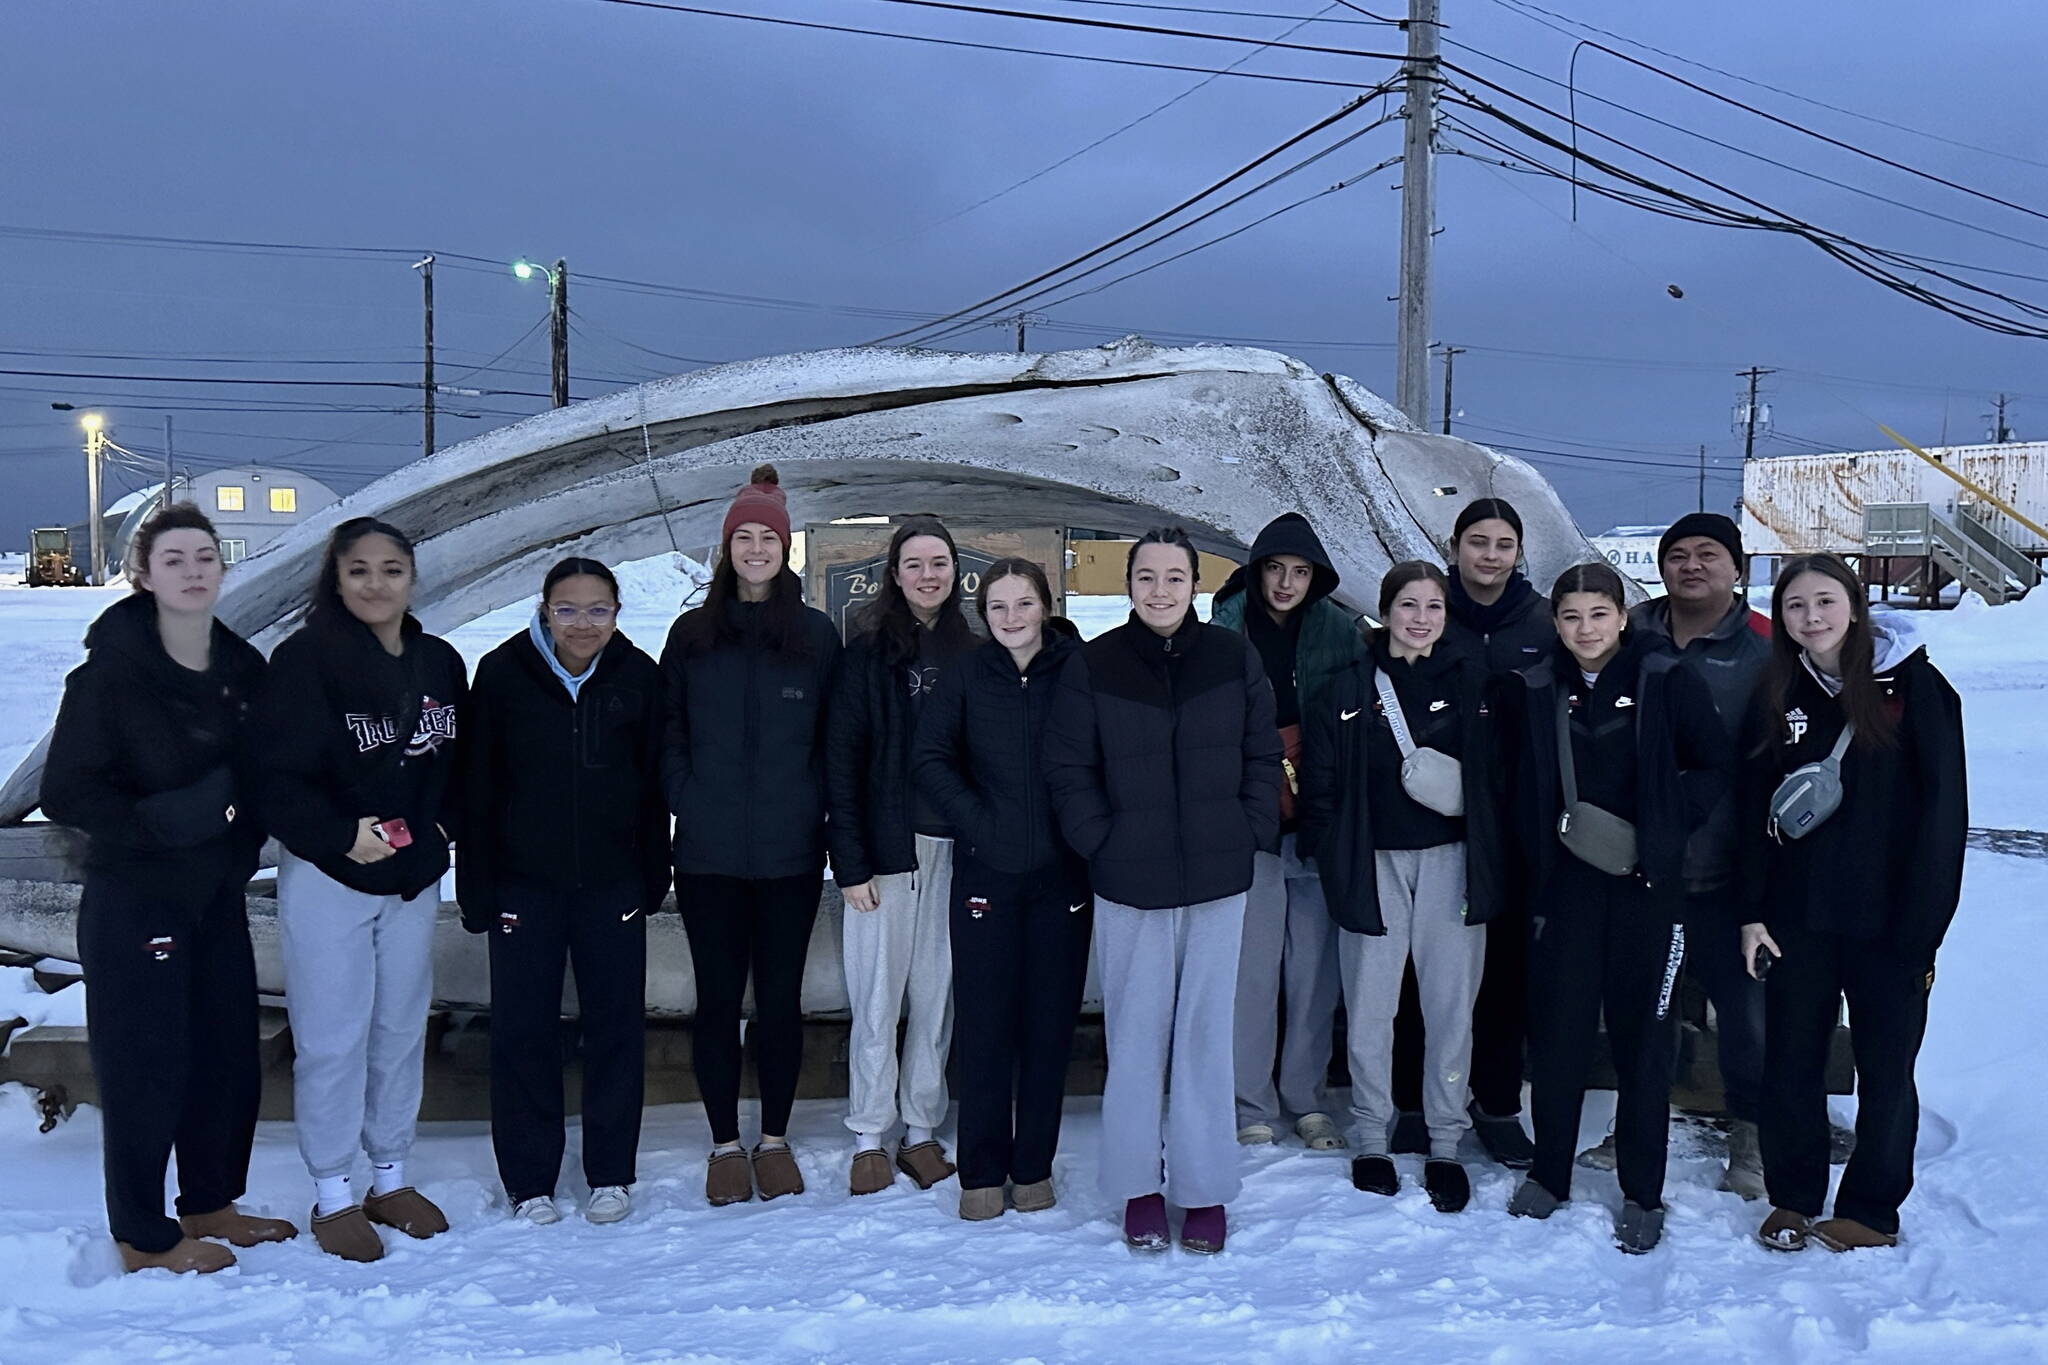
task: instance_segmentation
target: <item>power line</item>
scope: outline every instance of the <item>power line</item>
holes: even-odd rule
[[[1358,82],[1271,73],[1228,70],[1190,64],[1102,56],[914,34],[774,16],[758,15],[665,3],[660,0],[594,0],[599,3],[812,30],[891,39],[960,48],[1038,56],[1118,66],[1216,75],[1331,88],[1357,88]]]
[[[1144,123],[1210,85],[1220,78],[1220,74],[1207,76],[1134,118],[1061,158],[991,194],[897,239],[899,244],[962,218],[1058,170]],[[1325,6],[1318,15],[1304,17],[1278,36],[1284,39],[1325,15],[1337,6],[1333,3]],[[1262,47],[1248,52],[1223,70],[1231,71],[1267,49]],[[1071,0],[1075,3],[1121,4],[1123,0]],[[1330,20],[1327,22],[1362,22],[1350,20]],[[1172,7],[1132,6],[1147,9]]]
[[[989,307],[1059,276],[1092,258],[1110,251],[1247,175],[1270,160],[1320,132],[1346,119],[1386,89],[1383,85],[1379,91],[1350,100],[1344,106],[1270,148],[1203,189],[1131,229],[1059,265],[976,302],[939,317],[934,324],[900,329],[862,344],[875,345],[890,343],[928,329],[930,325],[953,323],[971,314],[978,315]]]
[[[1322,14],[1307,16],[1275,12],[1209,8],[1200,6],[1137,3],[1133,0],[1067,0],[1067,3],[1107,8],[1194,14],[1206,16],[1255,18],[1277,20],[1299,20],[1365,27],[1374,26],[1405,27],[1405,20],[1376,16],[1355,19],[1345,18],[1325,18]],[[1337,7],[1333,3],[1324,10]]]
[[[2048,170],[2048,163],[1936,133],[1815,98],[1759,79],[1721,68],[1523,0],[1495,0],[1496,4],[1577,41],[1579,35],[1537,16],[1546,16],[1682,64],[1815,107],[1953,147]]]

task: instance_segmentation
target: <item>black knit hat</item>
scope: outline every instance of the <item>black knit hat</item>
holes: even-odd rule
[[[1740,531],[1735,522],[1723,514],[1707,512],[1694,512],[1684,516],[1670,526],[1659,539],[1658,560],[1660,565],[1670,547],[1679,540],[1691,537],[1705,537],[1715,540],[1725,547],[1738,567],[1745,563],[1745,554]]]

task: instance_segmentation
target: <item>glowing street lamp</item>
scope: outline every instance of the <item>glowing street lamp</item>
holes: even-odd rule
[[[521,258],[510,267],[516,278],[526,282],[539,274],[547,279],[550,295],[550,338],[552,393],[554,406],[563,407],[569,403],[567,276],[565,260],[559,258],[552,269]]]

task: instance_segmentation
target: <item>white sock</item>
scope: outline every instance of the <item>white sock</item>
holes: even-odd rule
[[[356,1202],[351,1190],[351,1180],[347,1174],[326,1177],[316,1177],[316,1195],[317,1215],[326,1216],[343,1210]]]
[[[742,1145],[737,1141],[714,1144],[713,1156],[730,1153],[736,1153],[742,1151]]]
[[[934,1132],[933,1128],[909,1125],[906,1128],[905,1142],[909,1145],[916,1145],[934,1140]]]
[[[372,1170],[373,1177],[372,1192],[376,1195],[387,1195],[404,1187],[406,1183],[405,1179],[404,1162],[401,1160],[390,1163],[373,1163]]]
[[[779,1148],[785,1149],[789,1146],[785,1137],[771,1137],[763,1134],[758,1145],[764,1148],[774,1149]]]
[[[856,1135],[855,1155],[863,1152],[881,1150],[883,1147],[884,1135],[880,1133],[870,1133],[864,1132]]]

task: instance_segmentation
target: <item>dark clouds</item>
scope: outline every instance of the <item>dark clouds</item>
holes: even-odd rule
[[[0,48],[0,144],[8,223],[185,236],[426,247],[496,258],[567,256],[571,270],[826,303],[949,311],[1117,234],[1341,104],[1343,91],[1225,79],[1027,188],[935,229],[931,225],[1185,89],[1199,77],[931,47],[558,0],[365,0],[343,5],[28,0],[9,7]],[[1692,449],[1710,445],[1714,505],[1734,498],[1733,369],[1766,364],[1779,430],[1843,448],[1875,447],[1879,420],[1925,439],[1977,439],[1992,391],[2033,393],[2013,410],[2021,434],[2048,431],[2048,382],[2037,378],[2039,343],[1992,337],[1876,290],[1799,242],[1681,225],[1584,197],[1574,226],[1563,186],[1448,157],[1442,162],[1437,334],[1460,345],[1457,402],[1472,437],[1562,452],[1541,460],[1586,524],[1663,520],[1693,505]],[[0,277],[0,344],[11,350],[246,356],[261,364],[189,366],[189,373],[284,373],[288,357],[384,361],[322,372],[407,381],[416,377],[419,284],[404,260],[329,262],[11,241]],[[1904,0],[1735,1],[1710,7],[1580,0],[1548,6],[1732,70],[1952,137],[2047,161],[2035,66],[2044,21],[2033,4],[1984,2],[1933,14]],[[1308,361],[1390,391],[1398,197],[1391,172],[1207,251],[1056,311],[1061,321],[1351,344],[1294,348]],[[1581,88],[1875,192],[1890,204],[1832,189],[1582,101],[1585,121],[1773,203],[1882,244],[2048,276],[2048,255],[1907,213],[1916,204],[2037,242],[2048,224],[1911,181],[1585,52]],[[625,381],[677,367],[630,346],[716,359],[858,341],[894,324],[822,312],[745,308],[603,290],[577,281],[571,301],[593,330],[571,352],[577,374]],[[82,462],[53,400],[113,400],[118,440],[153,452],[163,407],[248,407],[287,396],[273,390],[0,378],[0,483],[19,526],[82,515]],[[347,486],[407,458],[417,416],[179,411],[179,450],[195,463],[287,458]],[[772,13],[1219,66],[1239,54],[1220,45],[1091,35],[851,0],[779,0]],[[501,352],[542,316],[544,288],[448,262],[437,281],[443,378]],[[2024,202],[2048,204],[2048,171],[1924,141],[1707,77],[1710,83],[1819,128]],[[1544,73],[1562,75],[1571,42],[1488,0],[1445,0],[1451,36]],[[1389,126],[1175,244],[1198,240],[1393,155],[1400,129]],[[545,390],[544,339],[531,337],[473,386]],[[1385,66],[1297,55],[1257,58],[1261,69],[1378,79]],[[10,368],[166,372],[171,362],[16,358]],[[1319,24],[1300,39],[1368,48],[1399,42],[1391,30]],[[391,408],[413,395],[365,388],[288,396]],[[1454,51],[1452,56],[1553,105],[1562,92]],[[534,411],[534,399],[448,399],[454,411]],[[1214,26],[1270,37],[1285,24],[1232,18]],[[1038,342],[1081,345],[1099,336],[1043,331]],[[1309,12],[1317,0],[1226,6]],[[443,442],[483,428],[448,416]],[[993,328],[953,344],[1009,345]]]

